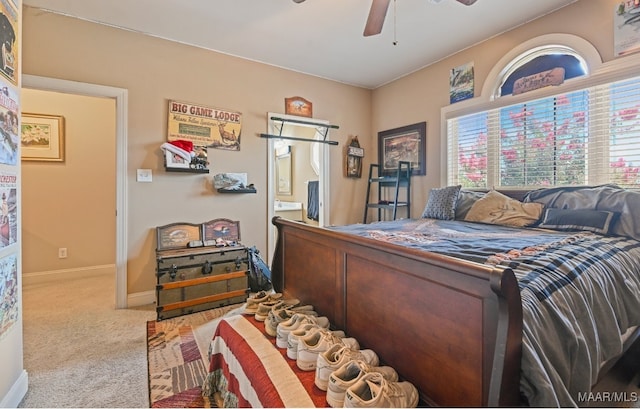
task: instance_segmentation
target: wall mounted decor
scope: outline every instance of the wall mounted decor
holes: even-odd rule
[[[17,43],[18,39],[17,32],[20,15],[17,9],[17,3],[13,2],[3,2],[0,6],[0,42],[2,46],[0,50],[0,73],[10,81],[13,85],[17,85],[17,74],[20,68],[18,65],[20,61],[20,44]]]
[[[346,148],[346,173],[347,177],[356,178],[360,178],[362,169],[362,159],[364,156],[364,149],[360,147],[359,141],[357,136],[353,136],[349,144]]]
[[[21,130],[21,157],[23,161],[53,161],[64,162],[64,116],[27,113],[22,113]]]
[[[461,66],[451,69],[449,83],[450,81],[450,103],[453,103],[472,98],[474,97],[474,64],[472,62]]]
[[[426,121],[414,124],[381,132],[378,133],[378,144],[379,166],[380,164],[379,174],[385,176],[393,174],[397,171],[398,167],[400,161],[406,161],[411,163],[411,175],[426,175]]]
[[[618,57],[628,55],[640,51],[640,33],[638,30],[640,27],[640,20],[639,16],[640,8],[640,4],[636,1],[623,1],[615,3],[613,14],[614,46],[615,56]]]
[[[179,140],[185,140],[192,141],[195,146],[206,146],[218,149],[240,151],[240,138],[242,123],[242,113],[175,101],[169,101],[168,130],[168,141]]]
[[[312,117],[312,103],[304,98],[298,96],[294,96],[296,97],[285,98],[285,114],[290,115],[294,115],[308,117]]]

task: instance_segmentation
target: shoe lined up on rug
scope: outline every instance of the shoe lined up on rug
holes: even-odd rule
[[[273,337],[277,337],[277,328],[279,324],[290,319],[296,314],[313,316],[317,316],[317,312],[313,311],[313,306],[307,305],[302,305],[291,308],[281,308],[273,309],[269,314],[267,320],[265,320],[265,330],[267,334]]]
[[[342,346],[347,346],[353,349],[359,349],[359,343],[355,338],[347,337],[341,337],[326,329],[321,329],[299,339],[298,344],[298,349],[296,361],[298,368],[304,371],[311,371],[315,370],[319,354],[326,351],[334,345],[339,344]]]
[[[329,329],[320,326],[316,324],[305,324],[299,328],[295,330],[290,332],[288,336],[287,347],[287,357],[293,360],[297,360],[297,356],[299,339],[319,330],[324,329]],[[343,331],[339,330],[332,330],[331,332],[336,336],[342,338],[346,337],[346,335]]]
[[[258,310],[260,304],[270,301],[277,301],[282,299],[282,294],[273,292],[261,291],[254,294],[247,299],[245,308],[242,313],[249,315],[255,315]]]
[[[398,382],[398,375],[394,368],[387,366],[373,366],[361,360],[351,360],[340,367],[330,374],[327,389],[326,399],[331,407],[343,407],[346,390],[352,386],[367,373],[372,372],[379,372],[387,381],[394,382]]]
[[[258,321],[265,321],[268,317],[270,312],[275,309],[288,308],[286,307],[292,308],[296,306],[300,305],[300,300],[296,299],[279,299],[277,300],[268,300],[264,302],[259,303],[257,310],[255,314],[255,319]]]
[[[352,386],[345,391],[344,407],[353,408],[371,407],[382,408],[403,408],[416,407],[419,399],[418,391],[414,385],[407,381],[397,382],[388,381],[381,373],[375,372],[369,372],[363,376]]]
[[[315,385],[321,390],[326,391],[329,378],[332,373],[343,365],[354,360],[360,360],[370,365],[375,366],[379,365],[379,359],[376,353],[370,349],[359,350],[350,348],[336,343],[324,352],[319,354],[317,358],[315,378]]]
[[[288,319],[278,324],[276,328],[276,346],[279,348],[287,348],[288,344],[288,339],[290,332],[294,331],[303,326],[308,325],[315,325],[324,328],[328,328],[330,324],[329,319],[323,316],[321,317],[314,315],[302,313],[296,313]]]

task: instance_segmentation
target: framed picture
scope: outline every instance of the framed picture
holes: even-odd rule
[[[64,162],[64,117],[62,116],[41,114],[23,113],[21,124],[21,159],[24,161],[53,161]]]
[[[388,176],[394,174],[397,170],[399,161],[407,161],[411,163],[411,175],[426,175],[426,122],[422,122],[398,128],[380,132],[378,134],[378,151],[381,176]]]

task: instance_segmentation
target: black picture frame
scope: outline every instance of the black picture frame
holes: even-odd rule
[[[378,159],[380,175],[385,176],[395,175],[397,170],[399,161],[407,161],[411,163],[411,175],[426,175],[426,134],[427,126],[426,122],[422,122],[384,131],[378,132]]]

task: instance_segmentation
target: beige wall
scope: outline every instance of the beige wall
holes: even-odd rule
[[[29,273],[115,264],[115,100],[22,88],[22,112],[64,116],[65,122],[65,162],[42,162],[22,161],[22,223],[23,273]],[[67,248],[68,258],[58,259],[58,249],[62,247]]]
[[[440,109],[449,104],[448,74],[451,68],[470,62],[474,62],[476,96],[480,92],[488,73],[502,56],[524,41],[540,35],[552,33],[569,33],[578,35],[593,43],[606,61],[613,58],[612,10],[617,1],[581,0],[570,6],[471,48],[373,91],[366,90],[163,40],[27,8],[24,15],[23,73],[126,88],[129,92],[129,136],[128,169],[129,178],[128,293],[152,290],[154,281],[155,226],[180,221],[197,223],[217,217],[227,217],[241,221],[243,242],[263,250],[266,246],[266,166],[266,141],[256,135],[267,130],[266,112],[283,112],[284,97],[300,95],[314,103],[314,116],[340,126],[339,131],[332,131],[332,137],[346,144],[350,135],[357,135],[365,151],[363,174],[371,162],[377,162],[377,132],[427,120],[427,176],[413,178],[412,213],[420,215],[430,188],[440,184],[442,174],[441,156]],[[159,146],[166,138],[167,102],[169,98],[237,111],[243,113],[243,126],[240,152],[210,150],[211,172],[246,172],[259,191],[254,195],[216,195],[211,187],[211,176],[166,173],[163,169]],[[331,147],[331,224],[360,222],[367,178],[351,179],[344,176],[342,147]],[[150,184],[135,183],[136,168],[151,168],[154,173],[154,182]]]
[[[427,120],[427,172],[426,176],[412,178],[412,214],[420,215],[425,205],[429,189],[440,186],[442,176],[445,170],[441,161],[441,151],[446,148],[441,142],[441,130],[440,111],[442,107],[449,105],[449,73],[451,69],[470,62],[474,62],[475,86],[475,96],[479,96],[487,76],[497,62],[507,53],[523,42],[542,35],[554,33],[569,33],[584,38],[596,47],[605,61],[613,59],[613,11],[618,0],[581,0],[558,11],[463,51],[394,82],[373,91],[372,106],[372,131],[377,132]]]
[[[23,73],[128,89],[128,266],[128,294],[151,291],[155,283],[155,227],[178,221],[200,223],[220,216],[241,221],[243,243],[265,250],[267,231],[267,165],[266,140],[257,135],[267,130],[267,112],[283,112],[285,97],[299,95],[313,102],[314,117],[340,125],[340,130],[331,134],[338,140],[345,141],[348,134],[370,135],[370,91],[155,38],[24,7]],[[211,175],[165,173],[159,146],[166,140],[167,100],[178,100],[241,112],[243,119],[240,152],[210,149]],[[332,208],[341,209],[332,216],[331,223],[342,224],[357,221],[351,216],[364,194],[364,188],[342,177],[342,151],[338,148],[331,150]],[[215,193],[211,181],[212,175],[220,172],[246,172],[258,190],[257,194],[220,195]],[[153,169],[153,183],[137,183],[134,176],[138,168]]]

